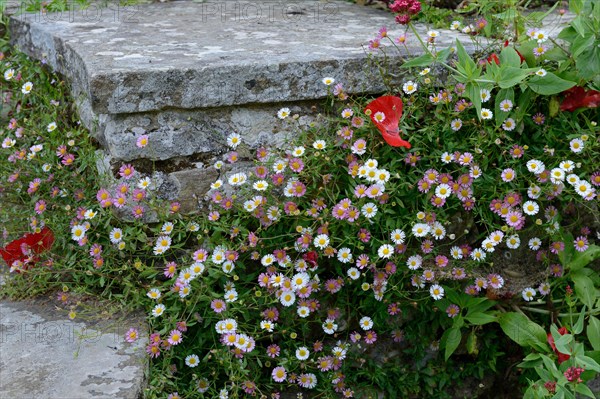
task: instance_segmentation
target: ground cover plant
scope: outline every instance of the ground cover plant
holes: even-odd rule
[[[461,397],[457,381],[492,387],[494,373],[511,374],[527,398],[575,398],[575,393],[594,398],[586,383],[600,373],[599,235],[598,189],[600,185],[598,112],[600,72],[597,57],[600,7],[589,2],[570,2],[576,19],[554,38],[537,27],[516,26],[515,34],[468,55],[459,41],[450,49],[436,48],[437,31],[431,30],[421,39],[410,21],[420,13],[420,2],[409,0],[390,3],[407,34],[391,38],[383,27],[369,45],[373,61],[384,74],[402,69],[405,79],[383,96],[367,99],[350,96],[336,77],[315,77],[315,84],[328,87],[327,115],[308,129],[300,129],[285,149],[249,148],[235,131],[225,137],[228,149],[213,166],[223,172],[205,199],[202,214],[181,215],[178,203],[161,200],[153,177],[139,172],[134,163],[122,165],[114,174],[98,175],[95,143],[78,122],[64,82],[44,65],[2,46],[2,147],[0,153],[3,247],[0,253],[15,277],[4,291],[17,297],[57,290],[56,301],[76,319],[79,295],[92,294],[146,310],[151,331],[146,349],[153,362],[147,397],[280,397],[297,392],[307,397]],[[387,64],[381,54],[395,51],[409,40],[422,40],[424,54],[399,66]],[[151,155],[153,143],[144,134],[131,143]],[[276,117],[294,126],[298,119],[284,106]],[[133,328],[123,338],[131,343],[141,337]],[[241,158],[252,150],[252,167]],[[481,44],[475,27],[466,29]],[[457,21],[451,27],[465,30]]]

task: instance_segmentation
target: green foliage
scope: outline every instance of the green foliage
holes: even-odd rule
[[[481,49],[473,34],[480,60],[459,41],[455,50],[424,45],[424,54],[404,64],[404,80],[389,90],[403,101],[403,114],[398,121],[399,135],[410,142],[411,149],[388,146],[364,108],[370,99],[348,97],[342,87],[328,87],[327,114],[306,129],[290,116],[275,121],[298,133],[278,149],[249,148],[243,137],[221,137],[230,147],[224,159],[214,158],[211,166],[221,173],[203,202],[205,214],[180,215],[177,204],[162,200],[156,192],[153,170],[133,165],[114,165],[120,172],[98,174],[94,144],[74,116],[66,84],[44,66],[15,53],[2,60],[4,102],[0,156],[2,187],[4,242],[48,225],[57,237],[52,251],[8,265],[18,273],[3,293],[17,296],[59,290],[71,298],[58,304],[67,312],[80,294],[90,294],[146,310],[152,333],[149,351],[155,350],[147,396],[156,399],[174,391],[185,397],[245,396],[244,389],[263,394],[299,389],[297,379],[317,379],[315,394],[330,398],[338,394],[395,397],[449,397],[457,382],[483,378],[511,361],[504,352],[523,357],[525,398],[590,396],[585,384],[569,381],[564,374],[572,367],[584,367],[583,383],[594,377],[599,370],[598,246],[591,231],[597,218],[598,157],[600,153],[597,109],[560,112],[563,91],[577,85],[595,85],[585,61],[598,8],[574,2],[582,17],[561,33],[568,46],[534,57],[537,40],[521,37],[516,45],[497,44],[499,64],[487,60],[490,48]],[[515,13],[517,3],[504,11],[486,1],[476,5],[499,21],[518,21],[517,30],[525,30],[525,18]],[[271,375],[276,367],[284,367],[289,379],[279,384]],[[170,334],[179,329],[185,339],[169,345]],[[440,69],[449,74],[442,88],[437,83]],[[140,146],[151,159],[153,141]],[[305,360],[295,352],[305,346],[311,354]],[[547,382],[556,382],[555,395],[543,386]],[[189,364],[190,355],[198,356],[199,368]],[[24,82],[33,82],[33,90],[25,90]],[[238,328],[224,326],[233,319]],[[133,212],[139,206],[145,218]],[[268,353],[277,344],[278,355]],[[245,170],[239,160],[253,166]]]

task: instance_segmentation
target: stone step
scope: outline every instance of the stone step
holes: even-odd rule
[[[404,32],[394,23],[392,14],[342,1],[255,2],[230,0],[204,2],[180,1],[125,7],[110,2],[108,7],[49,14],[26,14],[12,16],[10,23],[12,41],[18,48],[35,57],[42,58],[71,81],[83,122],[94,131],[115,161],[128,161],[139,158],[162,160],[199,153],[213,153],[225,144],[224,135],[234,131],[248,137],[250,143],[272,144],[273,127],[277,128],[276,112],[280,107],[305,102],[308,106],[325,97],[330,89],[320,82],[323,77],[333,77],[352,93],[377,93],[385,90],[381,77],[368,58],[372,56],[365,47],[382,25],[390,25],[390,37],[396,38]],[[148,133],[153,144],[153,153],[142,152],[131,145],[133,137]],[[395,73],[407,50],[390,51],[390,63]],[[444,47],[456,39],[457,32],[443,31],[439,43]],[[415,38],[407,42],[408,53],[414,56],[423,52]],[[427,30],[423,26],[418,28],[423,36]],[[469,42],[467,35],[462,35],[465,43]]]
[[[260,146],[278,146],[298,128],[297,124],[276,119],[277,110],[284,106],[303,116],[299,125],[306,125],[318,116],[316,107],[332,88],[320,83],[323,77],[332,77],[343,84],[346,92],[357,94],[383,93],[386,89],[373,59],[382,59],[381,52],[369,52],[368,45],[381,26],[388,26],[390,38],[395,39],[406,33],[405,27],[395,24],[392,13],[339,0],[257,1],[221,0],[186,1],[120,6],[116,0],[104,8],[93,5],[84,11],[73,7],[62,13],[15,13],[10,20],[11,40],[19,49],[46,62],[69,79],[82,122],[90,129],[107,153],[113,171],[120,163],[139,160],[164,161],[170,171],[168,177],[178,189],[167,194],[180,198],[183,211],[190,211],[204,194],[171,174],[173,164],[191,165],[193,180],[206,180],[216,172],[209,167],[226,151],[226,135],[237,131],[250,149]],[[411,78],[400,66],[405,59],[422,54],[423,50],[410,30],[406,43],[398,48],[384,41],[392,83],[397,85]],[[436,40],[438,48],[446,48],[459,39],[469,52],[476,48],[469,36],[451,30],[437,29],[440,35]],[[143,150],[135,146],[136,138],[147,133],[151,144]],[[416,29],[422,37],[426,37],[427,27],[419,24]]]
[[[0,397],[51,399],[137,399],[141,397],[144,389],[149,361],[145,351],[147,340],[147,328],[140,318],[112,319],[99,314],[94,317],[86,317],[85,321],[68,319],[64,312],[58,312],[54,302],[42,299],[16,302],[2,299],[0,303]],[[128,344],[123,337],[130,327],[139,328],[140,340]]]

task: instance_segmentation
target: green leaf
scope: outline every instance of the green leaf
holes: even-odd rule
[[[466,320],[472,324],[477,325],[482,325],[497,321],[497,317],[493,315],[486,313],[481,312],[477,312],[472,314],[465,317],[465,321]]]
[[[566,41],[570,43],[572,43],[578,35],[574,28],[570,26],[569,26],[565,28],[558,34],[557,38]]]
[[[521,63],[521,59],[515,49],[509,46],[504,47],[499,56],[500,61],[500,65],[505,65],[509,67],[519,68]]]
[[[549,95],[556,94],[575,86],[575,82],[565,80],[560,78],[551,72],[547,72],[545,76],[538,76],[536,75],[530,78],[528,82],[528,86],[535,92],[539,94],[545,95]]]
[[[461,335],[460,329],[452,328],[446,330],[442,338],[443,340],[445,335],[445,360],[448,360],[452,354],[458,347],[461,341],[462,336]]]
[[[579,356],[576,358],[576,362],[580,363],[586,370],[594,370],[592,371],[600,372],[600,366],[595,360],[590,357],[586,356]]]
[[[569,263],[567,264],[567,268],[572,271],[576,271],[582,269],[596,259],[600,257],[600,246],[593,244],[588,247],[587,251],[581,252],[575,252],[573,257]]]
[[[524,368],[533,368],[542,364],[542,359],[540,354],[536,353],[531,353],[525,357],[521,363],[519,363],[517,367]]]
[[[507,117],[510,113],[505,112],[500,109],[500,103],[505,100],[510,100],[514,107],[514,90],[511,88],[507,89],[501,89],[495,97],[495,117],[496,125],[499,126]]]
[[[537,350],[543,351],[547,351],[548,347],[546,343],[546,333],[542,327],[536,323],[530,320],[523,314],[514,312],[510,312],[499,315],[498,321],[502,329],[507,336],[522,346],[529,346]]]
[[[480,352],[478,351],[477,338],[476,331],[472,330],[469,334],[467,338],[466,346],[467,348],[467,352],[472,355],[476,355]]]
[[[579,14],[583,8],[583,1],[585,0],[569,0],[569,7],[570,11],[576,14]]]
[[[406,62],[401,65],[402,68],[419,67],[430,66],[434,59],[430,53],[427,53],[420,56],[410,60]]]
[[[481,120],[481,89],[478,83],[472,82],[467,84],[465,91],[467,95],[475,107],[479,120]]]
[[[580,36],[576,37],[571,46],[570,50],[572,54],[572,57],[576,58],[584,51],[589,47],[593,45],[595,39],[595,35],[589,35],[587,36]]]
[[[552,374],[547,370],[544,368],[540,366],[536,367],[535,368],[535,369],[540,378],[547,381],[549,380],[553,380]]]
[[[579,55],[576,59],[576,67],[579,72],[581,78],[587,80],[591,80],[599,74],[600,74],[600,64],[597,59],[600,59],[600,48],[598,47],[600,43],[596,40],[593,45],[589,47]]]
[[[561,236],[561,240],[566,244],[564,250],[559,252],[558,256],[561,264],[563,265],[567,265],[573,257],[575,250],[573,243],[574,239],[572,234],[568,232],[562,232]]]
[[[596,351],[600,351],[600,320],[594,316],[590,316],[587,328],[587,336],[593,349]]]
[[[447,59],[453,52],[451,47],[449,47],[440,51],[436,54],[436,61],[441,62],[445,62]]]
[[[473,78],[473,74],[477,69],[476,63],[472,59],[463,46],[457,38],[456,44],[457,42],[457,49],[458,63],[464,70],[467,78]]]
[[[558,369],[556,366],[555,362],[545,355],[540,355],[544,365],[547,370],[551,372],[555,379],[559,379],[562,375],[562,374]]]
[[[534,102],[535,93],[531,89],[527,88],[518,98],[518,106],[516,109],[516,118],[515,118],[517,122],[521,122],[526,114],[528,110]]]
[[[480,312],[485,312],[496,304],[496,302],[489,299],[485,297],[471,297],[467,295],[468,297],[465,307],[467,308],[467,315]]]
[[[572,332],[575,336],[579,334],[583,331],[585,315],[586,311],[586,306],[583,306],[577,321],[572,327]]]
[[[510,88],[522,82],[525,78],[531,74],[531,71],[528,69],[523,69],[516,67],[501,67],[500,72],[500,79],[498,83],[501,89],[505,89]]]
[[[585,36],[586,32],[586,28],[584,24],[584,16],[580,15],[571,21],[571,25],[575,30],[577,32],[579,36]]]
[[[565,334],[554,340],[557,350],[561,353],[571,355],[572,353],[572,349],[569,345],[573,340],[573,336],[570,334]]]
[[[584,274],[582,270],[580,270],[570,274],[570,276],[573,281],[575,285],[574,289],[577,296],[583,303],[592,310],[597,299],[596,287],[595,289],[592,279]]]
[[[518,46],[517,45],[517,49],[525,59],[528,66],[534,66],[538,63],[533,53],[533,49],[537,46],[537,41],[533,40],[529,40]]]
[[[593,399],[597,399],[595,395],[588,386],[582,383],[580,384],[576,384],[575,386],[575,390],[576,392]]]

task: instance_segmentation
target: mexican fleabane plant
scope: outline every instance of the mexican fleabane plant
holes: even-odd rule
[[[526,397],[574,397],[575,392],[590,396],[585,383],[597,373],[600,332],[598,296],[598,185],[597,71],[586,62],[590,43],[596,43],[597,5],[581,4],[579,16],[555,39],[533,27],[526,38],[481,49],[477,58],[458,41],[453,48],[437,50],[438,31],[429,31],[421,55],[403,64],[406,74],[386,95],[373,99],[351,97],[335,77],[324,77],[314,85],[325,85],[333,114],[300,132],[281,149],[248,147],[239,133],[223,136],[228,151],[211,166],[220,173],[204,199],[202,215],[180,215],[178,203],[159,199],[155,173],[127,163],[100,179],[74,178],[94,165],[93,147],[71,119],[61,118],[59,99],[41,96],[38,85],[54,90],[56,82],[44,81],[42,71],[20,68],[18,57],[4,62],[5,103],[11,104],[11,117],[2,134],[3,195],[21,206],[20,220],[31,232],[7,244],[1,253],[20,281],[35,281],[67,287],[58,296],[67,308],[69,300],[64,291],[91,291],[144,306],[151,329],[146,350],[153,363],[148,397],[278,397],[285,392],[304,392],[327,397],[384,394],[388,397],[444,395],[455,378],[467,379],[494,371],[502,350],[496,342],[501,332],[522,348]],[[416,32],[410,19],[421,10],[415,0],[391,4],[406,29],[403,42]],[[131,141],[151,158],[153,141],[143,134]],[[284,107],[276,115],[284,123],[296,126],[298,118]],[[374,51],[386,51],[387,30],[381,28]],[[466,356],[476,369],[461,366],[456,359]],[[441,70],[449,74],[442,86],[435,84]],[[138,339],[136,330],[126,332],[128,343]],[[36,106],[48,111],[31,116]],[[6,239],[19,230],[5,230]]]

